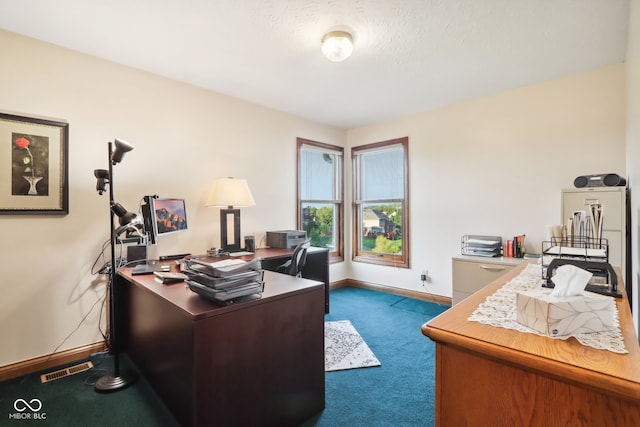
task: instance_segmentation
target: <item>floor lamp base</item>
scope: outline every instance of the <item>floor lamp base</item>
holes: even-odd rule
[[[118,376],[113,373],[109,373],[105,375],[98,379],[95,385],[95,391],[97,392],[106,393],[110,392],[117,391],[126,387],[135,382],[136,376],[133,374],[125,372],[121,372]]]

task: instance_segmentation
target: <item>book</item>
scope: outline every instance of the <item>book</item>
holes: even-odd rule
[[[171,272],[157,271],[153,273],[157,278],[161,280],[163,284],[179,282],[186,280],[188,278],[185,274],[176,272]]]

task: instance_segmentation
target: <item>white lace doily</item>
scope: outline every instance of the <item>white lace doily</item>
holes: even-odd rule
[[[502,328],[516,330],[520,332],[529,333],[543,336],[553,339],[560,339],[565,340],[572,336],[583,345],[598,349],[602,349],[622,354],[628,353],[620,330],[617,307],[614,310],[614,319],[615,329],[609,331],[588,333],[557,337],[551,337],[521,324],[516,319],[516,291],[530,291],[540,288],[542,284],[542,273],[540,265],[528,264],[522,272],[491,295],[472,313],[468,320]]]

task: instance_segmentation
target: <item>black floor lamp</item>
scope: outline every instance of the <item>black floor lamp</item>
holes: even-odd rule
[[[109,348],[114,360],[114,371],[99,378],[95,385],[95,391],[100,392],[110,392],[119,390],[133,383],[136,378],[133,374],[120,371],[119,348],[119,343],[116,336],[116,324],[118,320],[117,309],[118,294],[116,284],[117,271],[116,248],[118,234],[126,229],[127,225],[136,219],[136,215],[126,211],[122,206],[114,202],[113,175],[113,166],[119,163],[126,152],[130,151],[135,147],[124,141],[116,138],[114,144],[108,142],[108,170],[100,169],[93,171],[97,181],[96,189],[101,196],[104,192],[108,183],[109,189],[110,213],[111,265],[109,277],[109,298],[110,302],[109,319]],[[120,225],[119,229],[115,229],[115,216],[119,217]],[[112,149],[115,144],[115,150]]]

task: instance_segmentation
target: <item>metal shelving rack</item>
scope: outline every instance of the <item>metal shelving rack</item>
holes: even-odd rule
[[[551,280],[552,272],[547,270],[565,264],[572,264],[589,271],[593,274],[592,280],[585,289],[597,293],[617,297],[622,297],[617,288],[617,276],[609,262],[609,247],[607,238],[577,237],[569,236],[560,238],[553,238],[549,241],[542,242],[542,276],[544,280],[543,286],[548,287],[554,286]]]
[[[567,236],[560,238],[552,237],[551,240],[542,242],[543,267],[547,266],[552,259],[559,258],[564,258],[588,261],[609,262],[609,246],[607,238],[600,238]]]
[[[498,236],[472,235],[463,235],[461,241],[461,255],[467,255],[489,257],[498,257],[502,256],[502,237]]]

